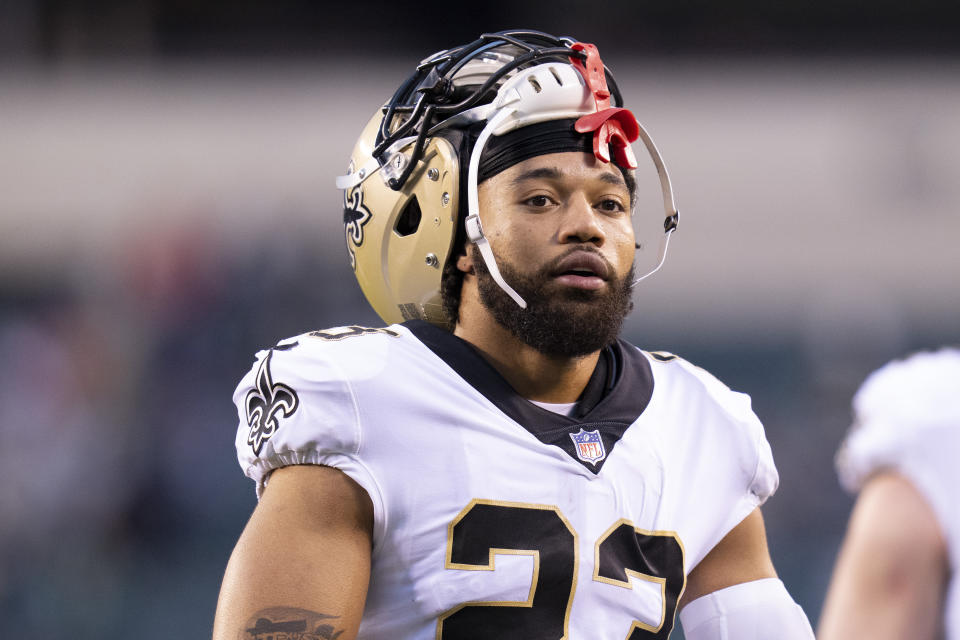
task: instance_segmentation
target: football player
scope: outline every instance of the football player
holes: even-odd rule
[[[907,638],[913,640],[960,639],[960,554],[960,502],[956,496],[960,483],[960,350],[945,348],[938,351],[920,353],[888,364],[869,376],[853,399],[854,424],[836,459],[840,478],[846,489],[859,492],[823,610],[819,634],[822,640],[851,639],[889,640]]]
[[[638,246],[658,247],[650,272],[660,267],[677,220],[669,178],[655,145],[622,100],[595,46],[534,31],[504,31],[426,58],[368,123],[338,184],[343,191],[347,250],[361,287],[387,328],[343,327],[298,335],[262,352],[234,394],[241,420],[236,442],[241,467],[256,484],[259,503],[228,564],[213,633],[219,639],[284,637],[453,640],[466,638],[615,640],[669,637],[678,608],[687,639],[812,639],[808,620],[777,578],[769,556],[759,507],[776,489],[778,478],[764,432],[745,395],[734,393],[706,372],[669,353],[647,353],[617,338],[635,284],[648,274],[633,272]],[[653,162],[663,199],[661,239],[645,246],[634,211],[636,159],[630,143],[639,139]]]

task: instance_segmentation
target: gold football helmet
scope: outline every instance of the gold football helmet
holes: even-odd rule
[[[657,171],[665,209],[664,231],[656,267],[636,282],[659,270],[678,217],[668,175],[656,146],[634,116],[623,107],[618,87],[593,46],[539,32],[519,30],[485,34],[470,44],[437,53],[424,60],[366,126],[353,151],[347,173],[335,182],[344,193],[344,226],[349,257],[359,283],[371,306],[387,324],[417,318],[447,327],[440,294],[442,272],[457,245],[468,239],[477,245],[493,279],[523,308],[527,305],[502,277],[482,229],[477,200],[477,175],[480,156],[490,136],[500,136],[525,126],[552,120],[576,119],[576,132],[592,133],[595,156],[630,170],[637,166],[629,143],[642,138]]]

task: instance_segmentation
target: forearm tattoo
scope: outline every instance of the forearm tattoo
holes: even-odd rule
[[[313,640],[336,640],[345,630],[336,623],[340,617],[293,607],[272,607],[261,610],[250,618],[239,636],[239,640]]]

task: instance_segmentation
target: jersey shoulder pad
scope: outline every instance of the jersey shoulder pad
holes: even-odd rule
[[[708,371],[675,354],[664,351],[647,352],[642,352],[650,359],[654,374],[655,380],[661,380],[675,386],[677,390],[687,394],[696,394],[704,401],[714,403],[718,411],[729,416],[732,420],[746,424],[759,426],[762,432],[762,427],[752,408],[751,397],[747,394],[734,391]]]
[[[259,494],[269,472],[280,467],[295,464],[327,464],[329,456],[355,456],[360,444],[358,409],[351,381],[375,372],[385,359],[386,341],[401,338],[403,329],[377,329],[349,326],[306,333],[280,342],[274,347],[259,352],[251,368],[238,384],[233,396],[239,420],[235,443],[239,462],[245,473],[257,483]]]
[[[954,458],[960,451],[960,349],[945,348],[935,352],[922,352],[888,363],[868,376],[853,398],[853,423],[837,456],[837,467],[841,482],[848,491],[856,491],[869,476],[884,468],[897,469],[910,475],[938,473],[934,465],[935,451],[951,451]]]
[[[711,373],[676,355],[659,352],[655,355],[645,352],[650,359],[654,377],[654,396],[650,406],[665,426],[660,432],[669,458],[666,462],[667,473],[673,474],[673,484],[703,497],[710,496],[719,511],[710,521],[724,521],[718,530],[724,535],[754,508],[762,504],[777,490],[779,479],[771,449],[761,422],[752,409],[750,396],[733,391]]]

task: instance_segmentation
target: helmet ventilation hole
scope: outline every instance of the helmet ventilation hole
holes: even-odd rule
[[[421,208],[415,195],[408,201],[400,215],[398,217],[394,229],[399,236],[408,236],[416,232],[419,227],[422,217]]]
[[[533,88],[536,93],[540,93],[543,89],[535,77],[529,76],[528,78],[529,82]]]

